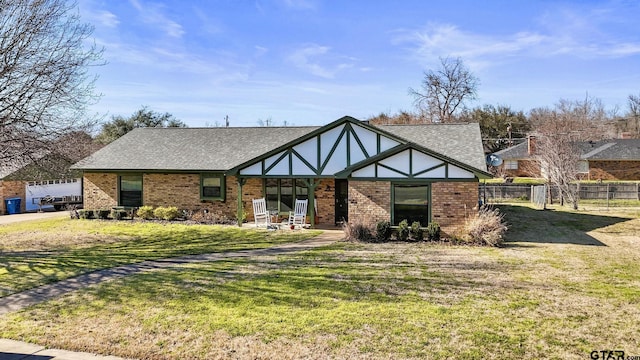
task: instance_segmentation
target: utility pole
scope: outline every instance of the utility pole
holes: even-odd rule
[[[225,126],[228,127],[229,127],[229,118],[227,114],[225,117]]]

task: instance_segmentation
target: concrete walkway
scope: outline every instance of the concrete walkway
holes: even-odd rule
[[[69,211],[47,211],[45,212],[33,212],[16,214],[8,215],[0,215],[0,225],[13,223],[18,222],[36,220],[69,216]],[[1,356],[0,360],[2,360]]]
[[[115,279],[142,272],[179,267],[186,264],[217,261],[233,258],[244,258],[260,256],[273,256],[307,250],[331,244],[344,238],[344,233],[340,230],[324,230],[322,234],[315,237],[301,242],[278,245],[269,248],[221,253],[195,255],[144,262],[107,269],[99,270],[55,283],[41,286],[19,293],[0,298],[0,316],[51,299],[61,296],[67,293]],[[11,340],[0,339],[0,360],[78,360],[82,359],[97,360],[118,360],[122,358],[110,356],[99,356],[90,354],[51,349],[46,349],[42,346]]]

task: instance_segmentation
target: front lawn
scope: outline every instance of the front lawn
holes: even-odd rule
[[[298,241],[312,236],[318,232],[271,232],[250,230],[227,226],[191,225],[168,223],[121,221],[75,220],[60,218],[41,221],[18,223],[0,226],[0,297],[40,285],[54,282],[88,272],[142,261],[187,255],[263,248],[286,242]]]
[[[437,359],[448,358],[471,359],[589,359],[591,352],[609,349],[624,350],[626,355],[640,355],[640,236],[640,219],[556,210],[543,211],[521,206],[502,206],[511,227],[505,248],[489,248],[417,243],[361,244],[344,242],[302,253],[189,265],[131,276],[53,300],[0,319],[0,336],[30,341],[49,346],[145,359],[325,359]]]

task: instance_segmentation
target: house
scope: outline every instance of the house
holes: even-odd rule
[[[640,180],[640,139],[628,139],[624,138],[595,141],[576,142],[575,145],[580,153],[579,170],[579,178],[586,180]],[[529,136],[527,141],[495,153],[502,158],[503,162],[500,169],[508,177],[526,176],[541,177],[540,167],[535,160],[535,137]]]
[[[344,117],[322,127],[166,128],[138,128],[72,166],[83,171],[84,193],[84,207],[88,209],[107,208],[115,206],[172,206],[193,210],[204,209],[230,217],[252,219],[252,199],[265,197],[268,208],[282,215],[288,214],[296,198],[309,198],[309,219],[313,224],[333,225],[342,221],[390,221],[396,224],[404,219],[421,222],[424,226],[433,221],[439,222],[444,232],[455,231],[478,204],[478,179],[491,177],[486,168],[478,124],[389,125],[374,126],[350,117]]]
[[[47,154],[36,161],[20,165],[0,169],[0,214],[8,214],[5,199],[21,198],[19,212],[32,211],[55,207],[51,205],[45,205],[41,207],[37,204],[40,197],[50,196],[54,197],[63,196],[80,196],[82,192],[81,171],[70,171],[73,161],[63,156],[54,154]]]

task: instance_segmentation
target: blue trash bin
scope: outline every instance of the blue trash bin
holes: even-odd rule
[[[9,199],[5,199],[5,205],[7,213],[8,214],[19,214],[21,211],[21,198],[7,198]]]

